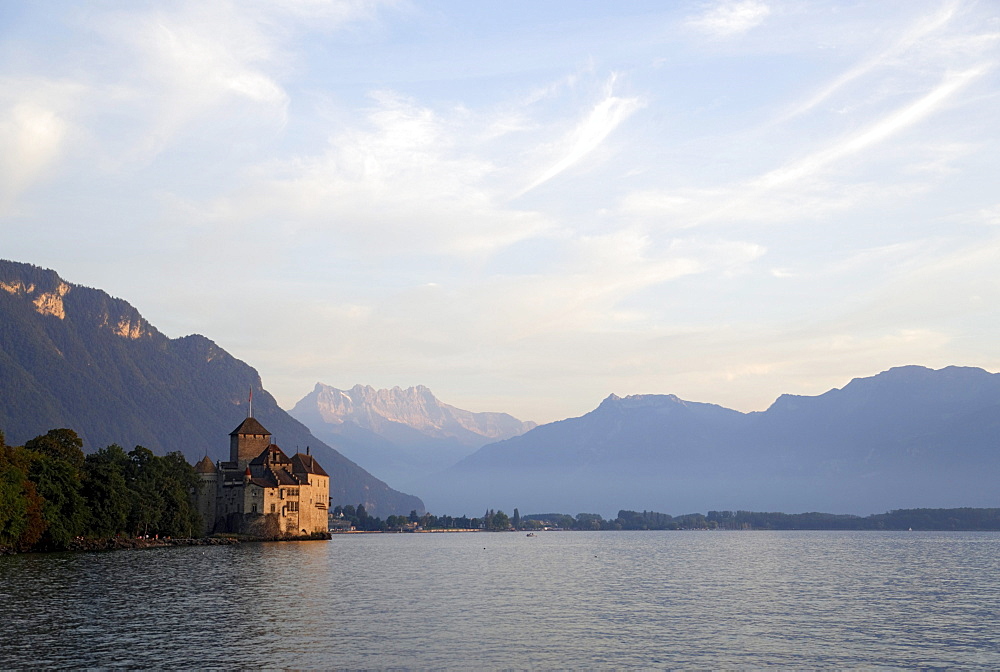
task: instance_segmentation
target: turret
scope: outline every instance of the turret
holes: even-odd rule
[[[250,461],[262,453],[271,444],[271,434],[252,416],[245,419],[230,435],[230,461],[237,463],[238,468],[246,467]]]

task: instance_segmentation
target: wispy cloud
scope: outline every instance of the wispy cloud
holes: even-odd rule
[[[849,208],[861,200],[890,196],[903,197],[907,187],[885,183],[876,188],[861,181],[853,184],[845,176],[833,182],[822,179],[826,170],[849,158],[861,156],[909,128],[925,120],[945,106],[959,91],[991,70],[988,65],[983,65],[959,72],[950,73],[925,95],[886,115],[855,134],[830,142],[824,147],[753,178],[735,184],[673,192],[655,190],[639,191],[627,195],[622,202],[622,213],[634,217],[662,217],[660,227],[669,229],[688,228],[722,220],[761,221],[779,222]],[[949,156],[954,156],[955,148],[949,144],[942,150]]]
[[[662,286],[682,278],[702,275],[716,277],[739,271],[762,257],[766,251],[762,246],[744,241],[697,237],[678,238],[659,246],[647,235],[637,230],[628,229],[606,234],[574,237],[563,246],[567,259],[550,269],[540,269],[535,274],[492,277],[486,286],[476,290],[488,295],[493,310],[481,316],[483,332],[501,336],[511,341],[542,336],[550,338],[575,332],[604,333],[625,331],[650,322],[650,311],[640,306],[625,307],[630,298],[643,291]]]
[[[561,149],[562,156],[515,196],[521,196],[547,182],[577,164],[598,147],[618,126],[643,105],[642,99],[636,97],[628,98],[619,97],[613,94],[615,78],[613,75],[607,84],[605,97],[595,105],[586,117],[579,122],[563,143]]]
[[[765,3],[758,0],[721,1],[712,8],[700,16],[690,20],[689,24],[710,35],[719,38],[726,38],[744,33],[763,23],[771,11],[770,7]]]
[[[464,109],[433,109],[389,90],[372,93],[372,104],[360,121],[336,129],[317,153],[264,162],[256,166],[246,187],[218,199],[208,208],[214,221],[223,229],[278,219],[289,223],[288,242],[293,246],[295,237],[317,237],[336,242],[342,254],[345,247],[377,258],[401,254],[479,255],[491,253],[529,237],[541,235],[552,226],[547,218],[535,212],[509,207],[502,196],[502,188],[493,184],[500,171],[493,162],[473,151],[474,143],[496,124],[495,117],[470,115]]]
[[[225,4],[211,5],[190,5],[178,12],[126,13],[104,18],[98,29],[104,33],[111,44],[128,51],[139,67],[116,82],[112,91],[119,102],[139,111],[151,122],[132,151],[137,159],[148,160],[170,145],[175,135],[189,125],[203,121],[218,112],[247,105],[255,106],[279,126],[284,123],[289,98],[282,87],[267,70],[277,56],[277,43],[264,24],[252,19],[252,15]]]
[[[936,13],[921,17],[902,34],[900,38],[886,49],[846,71],[804,102],[798,105],[786,114],[776,119],[775,123],[779,123],[808,112],[849,84],[880,67],[893,62],[915,46],[920,45],[931,35],[947,25],[956,14],[958,7],[957,0],[945,3]]]
[[[940,84],[925,96],[872,125],[864,131],[798,161],[769,173],[754,181],[754,185],[770,188],[806,177],[836,161],[860,152],[886,139],[932,114],[955,93],[989,70],[985,65],[962,72],[949,74]]]

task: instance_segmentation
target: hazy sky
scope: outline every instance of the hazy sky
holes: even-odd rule
[[[54,269],[69,282],[101,288],[128,301],[170,338],[200,332],[259,370],[265,386],[288,409],[319,381],[338,387],[427,385],[447,403],[544,422],[587,413],[609,394],[667,393],[744,410],[765,409],[779,393],[816,394],[899,364],[1000,366],[1000,2],[636,2],[413,2],[272,0],[257,2],[0,2],[0,257]]]

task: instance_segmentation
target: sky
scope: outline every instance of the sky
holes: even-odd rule
[[[443,401],[470,411],[502,411],[537,423],[583,415],[610,394],[669,394],[746,411],[766,409],[781,393],[816,394],[899,365],[1000,367],[1000,3],[985,1],[788,2],[759,0],[677,2],[280,0],[228,2],[9,2],[0,3],[0,257],[54,269],[68,282],[99,288],[126,300],[171,339],[198,332],[257,369],[281,406],[288,409],[320,382],[340,388],[426,385]]]

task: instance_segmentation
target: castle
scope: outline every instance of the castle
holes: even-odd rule
[[[311,455],[298,453],[290,458],[276,445],[271,442],[271,435],[251,414],[230,435],[230,459],[214,464],[207,455],[194,466],[203,483],[196,502],[205,524],[205,535],[220,532],[236,532],[265,537],[309,535],[328,532],[329,476]]]

